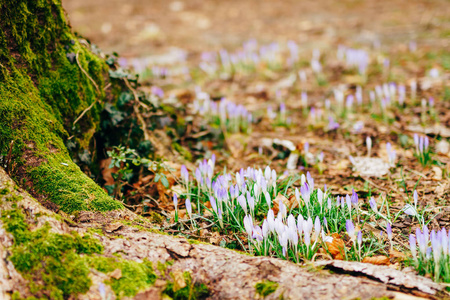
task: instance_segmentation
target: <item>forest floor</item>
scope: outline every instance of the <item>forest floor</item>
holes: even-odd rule
[[[146,169],[126,165],[127,161],[146,158],[136,143],[125,144],[123,149],[113,148],[117,143],[103,141],[112,158],[104,157],[104,166],[118,161],[114,169],[104,168],[98,179],[129,207],[159,224],[160,230],[243,251],[297,260],[295,238],[287,237],[289,244],[283,242],[283,232],[290,234],[289,214],[294,215],[301,245],[309,219],[320,219],[312,241],[323,244],[299,250],[304,261],[321,257],[372,262],[398,268],[413,267],[421,274],[450,284],[448,229],[450,225],[450,22],[448,1],[418,1],[408,5],[403,1],[171,1],[68,1],[63,2],[73,28],[107,53],[118,52],[120,69],[139,74],[139,97],[142,103],[141,116],[148,121],[153,150],[164,159]],[[440,232],[427,236],[426,247],[443,253],[442,266],[438,254],[419,253],[416,261],[407,258],[415,253],[410,245],[411,235],[418,240],[427,230]],[[284,228],[270,228],[268,212],[271,207],[276,216],[279,211]],[[133,126],[120,126],[121,118],[109,129],[128,132],[131,141]],[[192,201],[193,213],[185,211],[186,199]],[[356,224],[356,231],[344,225],[347,219]],[[187,167],[189,179],[184,182],[182,164]],[[110,109],[108,113],[111,120],[121,114]],[[361,230],[363,237],[358,249],[357,234]],[[246,177],[244,187],[236,172]],[[175,210],[172,198],[175,193],[178,197]],[[241,192],[245,197],[243,205],[239,198]],[[261,245],[258,233],[264,235]],[[277,175],[272,179],[272,168]]]

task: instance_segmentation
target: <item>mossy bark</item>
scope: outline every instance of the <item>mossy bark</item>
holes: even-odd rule
[[[10,172],[20,186],[25,187],[38,199],[56,204],[57,208],[67,213],[83,210],[93,210],[104,211],[121,208],[121,204],[111,198],[73,163],[65,144],[68,140],[80,150],[88,147],[98,126],[102,100],[106,97],[103,88],[105,84],[104,78],[107,73],[107,66],[103,59],[94,54],[73,35],[59,0],[0,0],[0,157],[3,164]],[[73,125],[74,120],[88,107],[96,102],[77,124]]]

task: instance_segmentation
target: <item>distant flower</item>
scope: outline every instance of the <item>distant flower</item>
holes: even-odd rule
[[[409,204],[406,204],[404,208],[403,209],[404,213],[411,216],[415,216],[417,213],[414,207]]]
[[[361,247],[362,241],[362,231],[359,231],[357,235],[357,242],[359,246],[360,247]]]
[[[178,200],[177,195],[175,192],[173,195],[173,202],[176,209],[178,205]]]
[[[391,225],[388,221],[387,224],[387,229],[386,227],[387,235],[389,240],[392,240],[392,230]]]
[[[371,208],[374,212],[378,212],[377,207],[376,201],[375,201],[374,197],[371,197],[370,201],[369,202]]]
[[[189,217],[191,217],[192,213],[192,207],[191,202],[189,198],[187,198],[185,203],[186,209],[188,213]]]

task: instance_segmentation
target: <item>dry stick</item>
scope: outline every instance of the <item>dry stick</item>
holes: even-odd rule
[[[76,54],[76,61],[78,66],[84,74],[88,77],[95,87],[98,93],[99,92],[100,92],[98,85],[96,83],[84,69],[81,65],[79,61],[79,54],[80,50],[78,50]],[[96,99],[89,107],[85,109],[73,123],[74,126],[98,101],[98,99]],[[110,86],[110,84],[106,86],[105,89]]]
[[[11,140],[10,145],[10,146],[7,158],[6,168],[6,172],[8,173],[10,169],[12,153],[13,146],[14,144],[14,140]]]
[[[100,90],[97,84],[96,83],[90,76],[82,67],[79,61],[79,54],[80,50],[78,50],[76,54],[76,60],[77,64],[83,73],[88,77],[95,87],[98,93],[99,91],[100,93]]]

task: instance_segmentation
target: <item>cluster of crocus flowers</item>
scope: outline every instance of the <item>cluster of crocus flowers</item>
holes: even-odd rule
[[[225,98],[223,98],[218,102],[213,101],[208,93],[198,90],[197,89],[195,98],[192,105],[193,111],[194,112],[206,117],[207,122],[214,123],[214,122],[219,123],[222,129],[227,131],[236,132],[242,131],[243,132],[247,132],[251,129],[251,125],[253,121],[253,116],[243,105],[235,103]]]
[[[415,133],[413,137],[415,146],[415,153],[419,161],[422,165],[426,165],[429,163],[431,156],[430,158],[429,140],[427,136],[422,136]]]
[[[415,234],[410,234],[409,239],[409,244],[413,259],[413,263],[420,273],[427,274],[433,274],[436,281],[441,281],[442,279],[447,282],[450,282],[450,233],[444,228],[437,231],[433,230],[430,232],[427,226],[423,226],[423,230],[417,228]]]
[[[397,157],[395,149],[394,150],[390,142],[386,143],[386,148],[388,156],[388,162],[390,167],[395,167]]]

